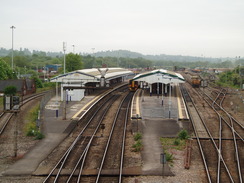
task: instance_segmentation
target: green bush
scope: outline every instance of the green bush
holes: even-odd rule
[[[33,122],[30,122],[25,125],[26,136],[35,136],[36,126],[37,125]]]
[[[44,138],[44,135],[38,130],[37,132],[36,130],[35,136],[35,140],[39,140]]]
[[[134,136],[134,140],[137,141],[141,139],[142,139],[142,134],[140,133],[136,133]]]
[[[167,152],[166,153],[166,161],[169,162],[173,162],[173,154],[171,154]]]
[[[27,136],[31,136],[35,137],[36,141],[37,139],[41,139],[44,138],[44,135],[41,133],[36,125],[36,121],[38,118],[39,108],[39,104],[35,105],[37,106],[33,106],[33,107],[29,112],[28,117],[27,115],[27,120],[29,121],[25,126],[26,137]]]
[[[17,91],[17,90],[16,86],[8,86],[4,88],[4,94],[7,95],[14,95],[12,96],[16,95]]]
[[[41,79],[36,76],[33,77],[33,78],[35,81],[36,87],[39,88],[43,88],[43,84],[41,80],[39,80]]]
[[[139,141],[135,141],[137,142],[133,145],[131,146],[133,147],[135,152],[138,152],[142,150],[142,144],[141,140],[137,140]]]
[[[56,86],[56,83],[54,82],[46,82],[42,85],[44,85],[44,87],[48,87],[52,88]]]
[[[189,137],[187,130],[183,129],[185,130],[181,130],[178,134],[179,139],[182,140],[188,139]]]
[[[179,144],[180,146],[180,138],[179,140],[178,138],[174,140],[174,145],[178,146]]]

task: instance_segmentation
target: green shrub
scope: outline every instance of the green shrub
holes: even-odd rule
[[[26,136],[35,136],[36,126],[37,125],[33,122],[30,122],[25,125]]]
[[[189,137],[187,130],[183,129],[185,130],[181,130],[178,134],[179,139],[182,140],[188,139]]]
[[[139,141],[135,141],[137,142],[133,145],[131,146],[133,147],[135,152],[138,152],[142,150],[142,144],[141,140],[137,140]]]
[[[171,154],[167,152],[165,153],[166,157],[166,161],[169,162],[173,162],[173,157],[174,159],[173,154]]]
[[[174,145],[178,146],[179,144],[180,146],[180,138],[179,140],[178,138],[174,140]]]
[[[134,136],[134,140],[137,141],[141,139],[142,139],[142,134],[140,133],[136,133]]]
[[[7,95],[16,95],[17,91],[17,90],[16,86],[8,86],[4,88],[4,94]]]
[[[26,118],[27,121],[28,119],[28,123],[26,123],[24,129],[25,127],[26,136],[31,136],[35,137],[36,141],[37,139],[41,139],[44,138],[44,135],[41,133],[36,125],[36,121],[38,118],[39,108],[39,104],[35,105],[37,106],[33,106],[33,107],[29,112]]]
[[[37,132],[36,130],[35,136],[35,140],[39,140],[44,138],[44,135],[38,130]]]
[[[41,80],[39,80],[41,79],[36,76],[33,77],[33,78],[35,81],[36,87],[39,88],[43,88],[43,84]]]

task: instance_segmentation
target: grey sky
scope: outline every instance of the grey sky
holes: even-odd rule
[[[75,45],[75,52],[92,52],[91,48],[95,48],[95,52],[100,51],[124,49],[139,52],[145,54],[159,54],[186,55],[210,57],[229,57],[244,56],[244,0],[65,0],[1,0],[0,23],[0,47],[11,48],[11,26],[15,25],[14,36],[14,45],[15,49],[24,48],[47,51],[62,51],[62,41],[67,42],[67,51],[71,52],[73,49],[72,45]]]

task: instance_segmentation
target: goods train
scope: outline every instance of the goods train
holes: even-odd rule
[[[138,89],[139,85],[138,81],[129,80],[129,90],[132,91],[136,91]]]
[[[193,87],[198,87],[196,88],[200,87],[201,83],[201,78],[198,76],[191,76],[191,83]]]

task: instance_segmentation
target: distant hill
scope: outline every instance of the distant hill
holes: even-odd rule
[[[188,61],[188,62],[203,61],[220,62],[228,59],[226,58],[218,58],[200,57],[189,56],[175,55],[167,55],[163,54],[157,55],[144,55],[140,53],[130,51],[126,50],[115,50],[113,51],[107,51],[97,52],[93,54],[92,55],[96,57],[116,57],[135,58],[143,58],[148,60],[159,61],[174,61],[181,62]]]
[[[116,57],[135,58],[143,58],[148,60],[157,61],[175,61],[182,62],[186,61],[190,62],[201,61],[207,61],[218,62],[223,61],[228,59],[226,57],[226,59],[201,57],[188,56],[176,55],[168,55],[164,54],[156,55],[144,55],[140,53],[130,51],[126,50],[115,50],[113,51],[107,51],[97,52],[93,54],[92,55],[92,56],[99,57]]]
[[[91,56],[100,57],[113,57],[134,58],[142,58],[147,60],[156,61],[164,61],[187,62],[205,61],[216,62],[220,62],[228,60],[233,60],[236,58],[220,58],[200,57],[189,56],[175,55],[168,55],[164,54],[156,55],[144,55],[140,53],[130,51],[126,50],[114,50],[112,51],[103,51],[90,54]],[[31,51],[26,48],[22,49],[21,47],[20,50],[14,50],[14,55],[30,55],[35,54],[44,56],[55,57],[62,57],[64,53],[60,52],[47,52],[35,50]],[[11,55],[11,49],[8,50],[4,48],[0,48],[0,57],[9,56]],[[84,55],[88,55],[86,54],[81,54]]]
[[[58,57],[56,56],[60,57],[64,55],[63,54],[62,52],[47,52],[36,50],[30,51],[29,49],[25,48],[24,49],[20,48],[20,50],[18,50],[14,49],[14,55],[25,56],[23,55],[28,56],[30,56],[34,54],[45,56],[54,57]],[[11,56],[12,52],[12,50],[10,49],[6,49],[1,47],[0,50],[0,57]]]

